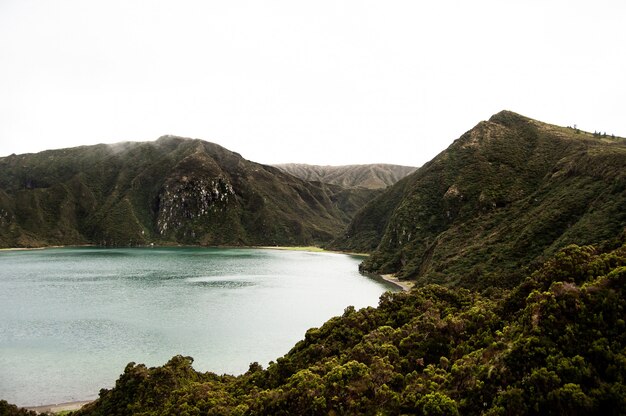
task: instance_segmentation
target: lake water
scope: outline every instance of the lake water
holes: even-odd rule
[[[397,290],[388,284],[360,275],[357,267],[362,258],[342,254],[254,249],[166,248],[142,249],[61,248],[41,250],[0,252],[0,398],[19,405],[38,405],[96,398],[100,388],[112,386],[128,362],[144,363],[149,366],[162,365],[175,354],[193,356],[196,370],[238,374],[246,371],[250,363],[256,361],[264,366],[287,352],[304,334],[308,328],[320,326],[331,317],[342,313],[346,306],[364,307],[377,305],[379,296],[386,290]]]

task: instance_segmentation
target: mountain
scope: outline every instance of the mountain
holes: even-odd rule
[[[418,284],[437,283],[470,287],[513,286],[523,277],[525,267],[530,267],[570,243],[587,244],[600,242],[618,235],[626,224],[626,140],[547,124],[504,110],[482,122],[456,140],[451,146],[415,172],[387,189],[359,212],[341,237],[330,245],[337,248],[374,252],[362,265],[363,270],[378,273],[397,273],[400,278],[416,280]]]
[[[88,146],[0,158],[0,247],[32,247],[54,245],[98,244],[107,245],[184,244],[219,245],[298,245],[325,242],[336,236],[356,212],[376,192],[364,189],[346,189],[340,186],[304,181],[273,167],[252,162],[218,145],[202,141],[170,136],[165,136],[154,142]]]
[[[417,169],[415,167],[387,164],[372,164],[356,165],[334,166],[324,166],[292,163],[290,164],[279,164],[274,166],[292,175],[308,181],[317,181],[325,183],[340,185],[344,187],[361,187],[371,189],[382,189],[397,182]]]

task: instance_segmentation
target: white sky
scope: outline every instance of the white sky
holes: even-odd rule
[[[435,1],[299,0],[267,1],[0,0],[0,156],[87,144],[154,140],[165,133],[198,138],[221,144],[251,160],[264,163],[296,162],[318,164],[343,164],[385,162],[417,166],[427,162],[472,126],[504,108],[547,122],[626,136],[626,1],[606,1]]]

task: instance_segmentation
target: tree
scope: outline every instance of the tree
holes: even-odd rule
[[[416,405],[417,409],[421,410],[422,414],[425,416],[455,416],[459,414],[457,403],[452,399],[444,394],[437,392],[430,393],[423,396],[419,399]]]

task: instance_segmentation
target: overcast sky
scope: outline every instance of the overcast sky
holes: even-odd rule
[[[154,140],[164,134],[199,138],[220,144],[252,160],[264,163],[296,162],[317,164],[392,163],[418,166],[425,163],[474,125],[504,108],[550,123],[626,136],[626,1],[612,1],[368,1],[364,0],[266,1],[0,0],[0,156],[88,144]]]

